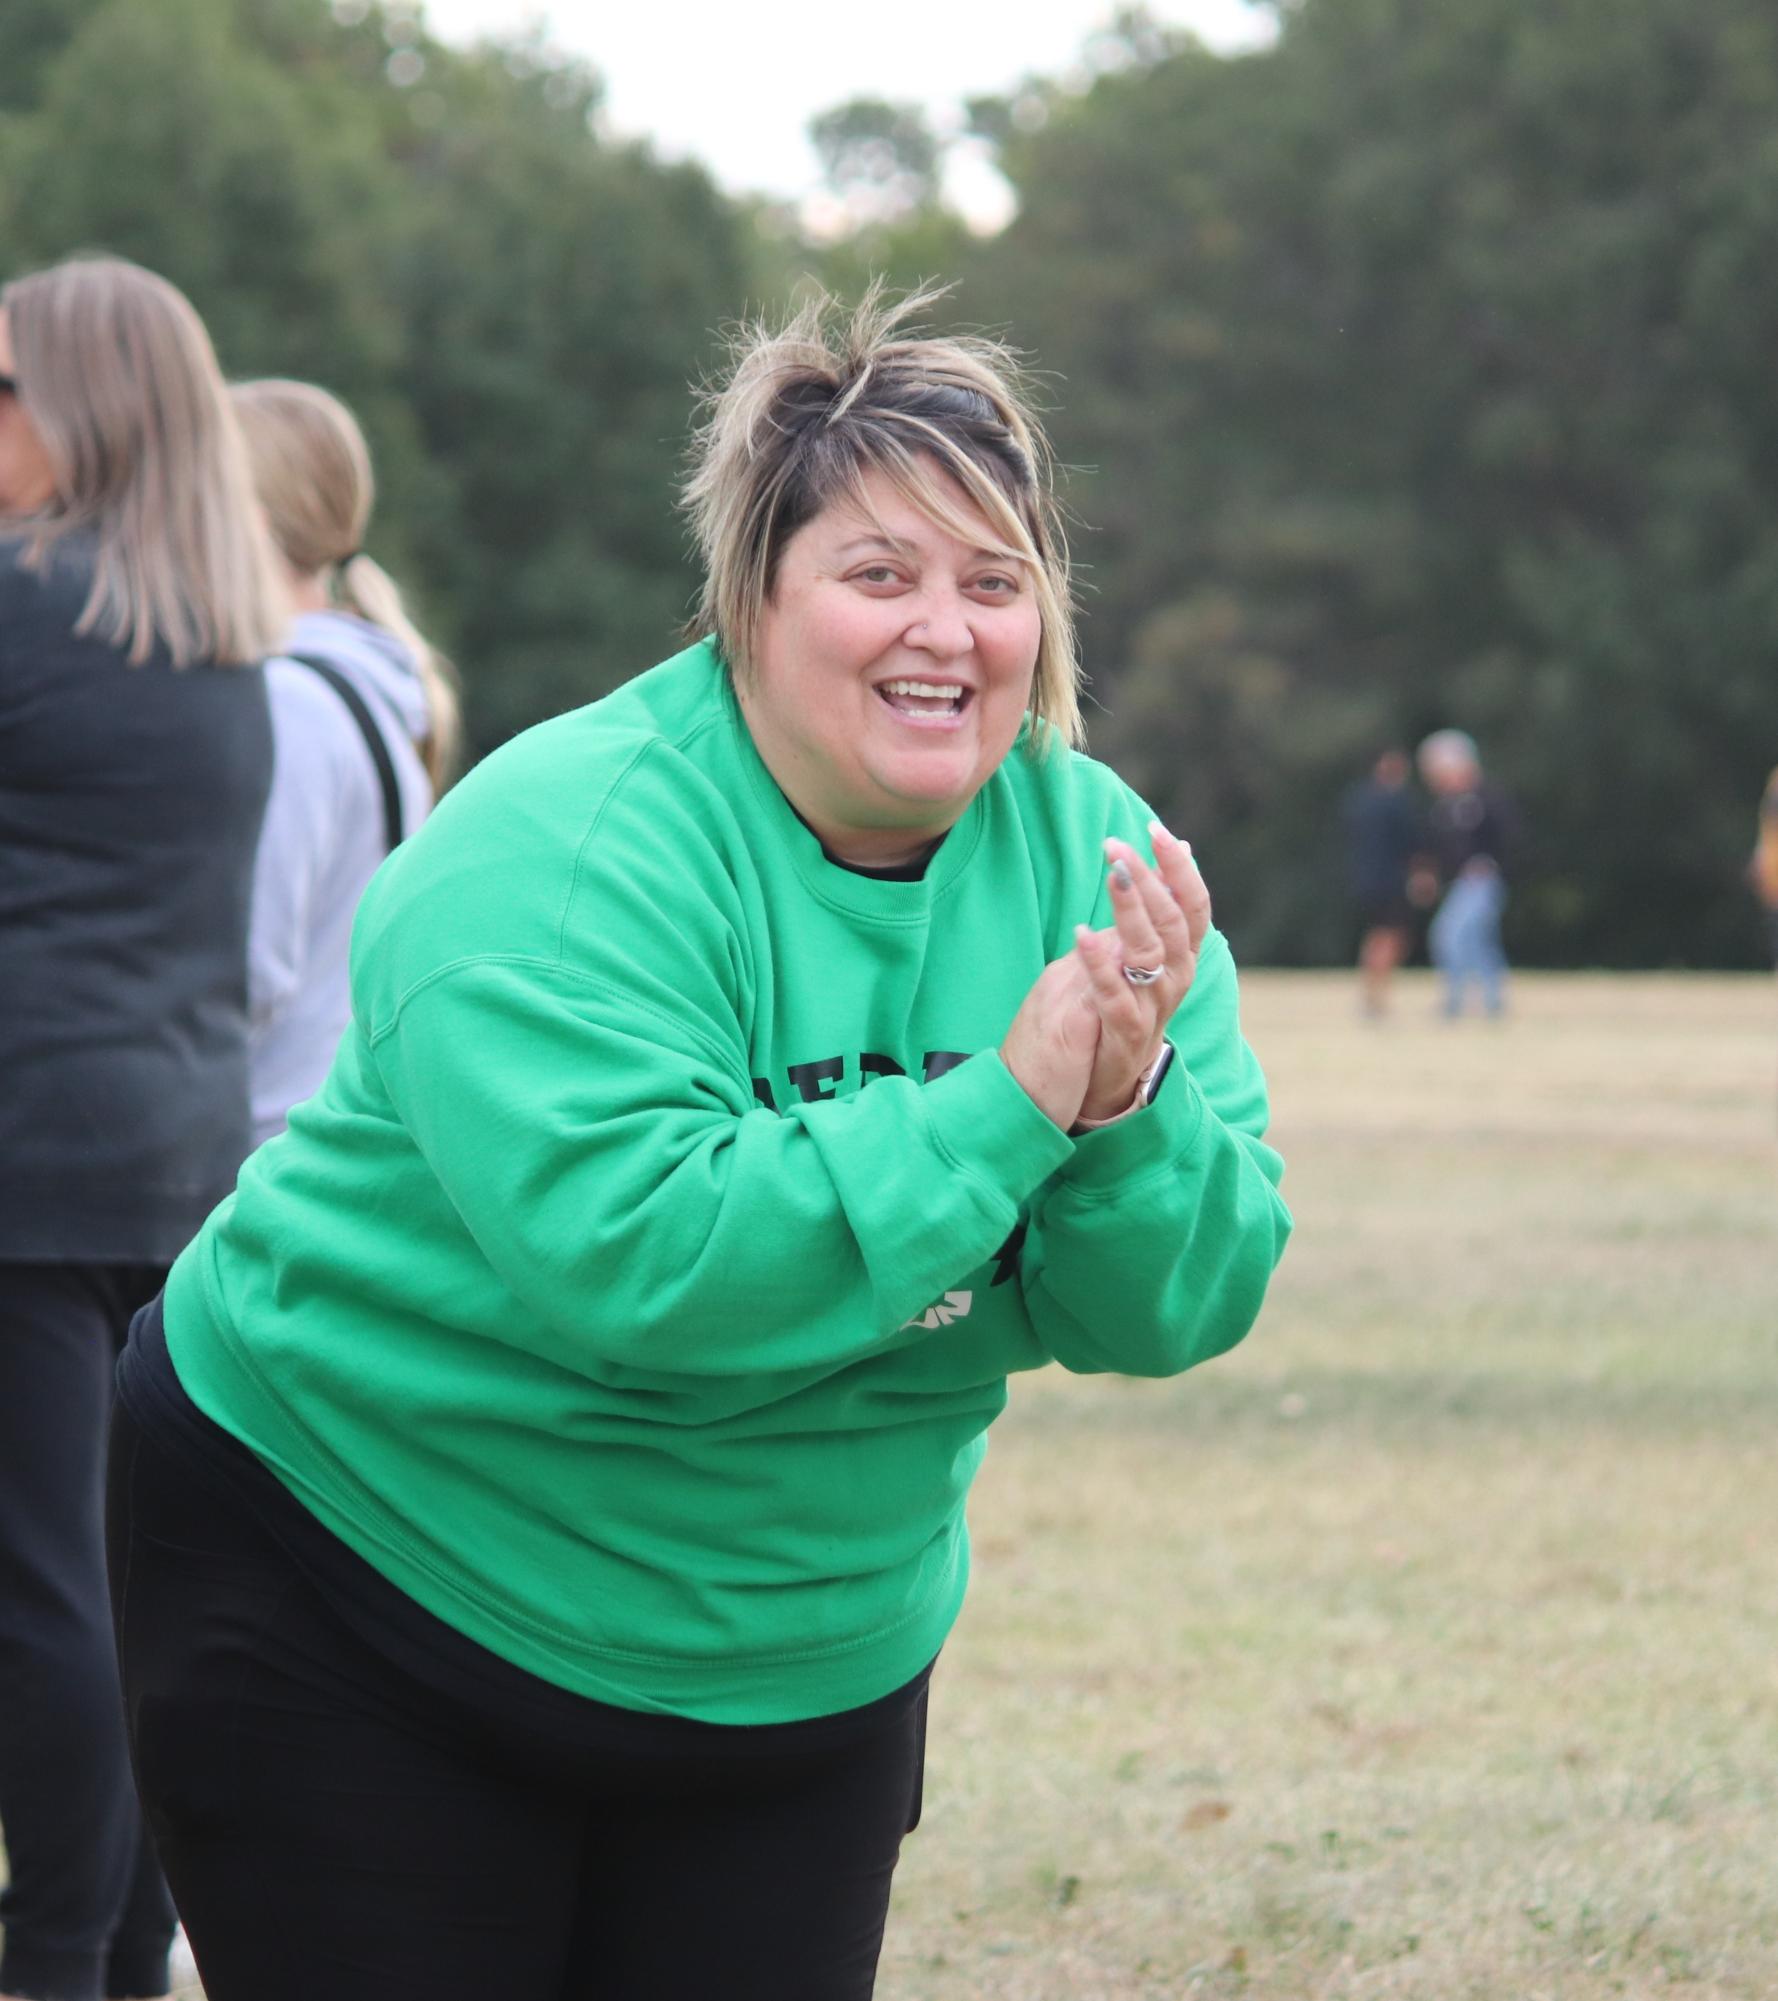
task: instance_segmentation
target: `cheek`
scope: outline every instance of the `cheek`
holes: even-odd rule
[[[845,680],[857,680],[896,638],[905,627],[907,617],[890,606],[867,598],[847,595],[822,605],[819,618],[810,621],[810,652],[836,684]]]
[[[1034,673],[1041,642],[1041,617],[1033,606],[1029,617],[1009,622],[994,634],[992,655],[996,682],[1007,693],[1028,694]]]
[[[0,421],[0,512],[11,511],[19,504],[23,483],[18,451],[14,437],[4,423]]]
[[[0,399],[0,506],[35,506],[53,490],[53,477],[48,455],[31,423],[12,404],[12,398]]]

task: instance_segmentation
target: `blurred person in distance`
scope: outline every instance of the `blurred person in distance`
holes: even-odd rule
[[[1359,955],[1361,1008],[1369,1018],[1385,1016],[1392,976],[1411,951],[1417,908],[1425,908],[1424,839],[1419,811],[1409,787],[1410,764],[1406,750],[1394,746],[1379,753],[1368,776],[1348,791],[1344,805],[1351,889],[1362,922]]]
[[[1778,970],[1778,769],[1774,769],[1767,781],[1759,803],[1755,845],[1747,865],[1747,878],[1765,913],[1768,935],[1768,947],[1774,966]]]
[[[1430,796],[1426,837],[1443,891],[1428,932],[1429,951],[1443,981],[1443,1012],[1452,1019],[1462,1015],[1472,983],[1488,1016],[1498,1017],[1505,1011],[1507,962],[1500,928],[1507,899],[1507,865],[1518,834],[1516,815],[1502,791],[1485,778],[1474,739],[1459,729],[1443,729],[1428,736],[1419,747],[1416,763]]]
[[[928,1679],[967,1580],[966,1496],[1011,1373],[1045,1364],[1166,1376],[1233,1345],[1252,1323],[1287,1232],[1260,1071],[1240,1032],[1234,968],[1189,853],[1108,770],[1081,755],[1067,571],[1042,443],[1001,349],[907,333],[900,311],[869,302],[847,321],[811,306],[783,333],[750,332],[709,412],[688,493],[707,572],[699,641],[602,701],[529,731],[476,767],[370,885],[353,942],[353,1017],[326,1083],[263,1149],[135,1329],[113,1445],[114,1563],[131,1577],[120,1646],[143,1783],[212,2001],[643,1995],[654,2001],[861,2001],[872,1992],[893,1866],[920,1809]]]
[[[130,1319],[234,1177],[248,1144],[245,948],[253,855],[272,764],[261,659],[288,615],[210,340],[179,291],[135,264],[88,256],[19,278],[0,291],[0,857],[0,1172],[0,1816],[12,1877],[1,1903],[0,1996],[62,2001],[164,1994],[174,1921],[131,1788],[106,1587],[101,1516],[103,1450],[116,1360]]]
[[[290,1106],[312,1094],[324,1078],[350,1014],[347,958],[353,917],[364,887],[391,850],[422,823],[445,781],[460,734],[454,675],[409,619],[396,583],[362,548],[375,494],[370,455],[356,419],[341,401],[310,383],[271,379],[233,385],[230,395],[245,439],[255,487],[283,566],[296,619],[266,669],[274,739],[273,781],[256,862],[249,966],[254,1144],[284,1129]]]

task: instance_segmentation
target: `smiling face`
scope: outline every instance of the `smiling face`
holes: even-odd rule
[[[0,389],[0,516],[24,516],[44,506],[56,496],[56,481],[48,451],[17,390]],[[16,363],[7,310],[0,307],[0,375],[10,378],[16,375]]]
[[[832,854],[850,862],[887,866],[910,859],[953,825],[1011,749],[1030,702],[1041,633],[1040,613],[1027,567],[996,552],[998,537],[952,481],[934,473],[959,521],[980,531],[965,540],[937,523],[879,473],[862,479],[863,509],[838,501],[809,520],[788,540],[757,629],[751,669],[738,684],[739,699],[755,744],[775,781]]]

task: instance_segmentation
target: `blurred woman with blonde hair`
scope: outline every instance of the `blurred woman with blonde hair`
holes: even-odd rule
[[[267,665],[275,748],[274,777],[256,869],[250,962],[254,1143],[283,1130],[288,1110],[320,1086],[350,1014],[346,956],[358,897],[387,854],[425,818],[447,773],[457,740],[457,706],[450,669],[413,626],[394,581],[361,548],[375,495],[371,461],[361,430],[348,408],[326,391],[303,381],[264,380],[235,385],[231,395],[246,439],[254,483],[284,567],[297,617],[280,654]]]
[[[118,259],[84,256],[0,288],[0,960],[0,1666],[0,1810],[12,1879],[1,1903],[0,1996],[65,2001],[164,1994],[173,1918],[131,1790],[106,1591],[101,1518],[102,1459],[116,1356],[130,1321],[208,1211],[230,1190],[248,1143],[246,940],[254,847],[270,778],[271,741],[261,660],[286,617],[272,550],[253,505],[243,449],[209,339],[189,301],[155,274]]]

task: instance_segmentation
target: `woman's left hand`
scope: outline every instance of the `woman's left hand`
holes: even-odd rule
[[[1140,1080],[1159,1055],[1167,1023],[1192,984],[1199,950],[1210,922],[1210,896],[1189,849],[1156,821],[1149,824],[1156,860],[1152,869],[1130,844],[1111,837],[1105,844],[1115,922],[1103,932],[1077,926],[1075,950],[1089,976],[1093,1000],[1101,1018],[1100,1042],[1079,1117],[1095,1121],[1113,1117],[1132,1106]],[[1131,983],[1125,968],[1159,972],[1151,982]]]

